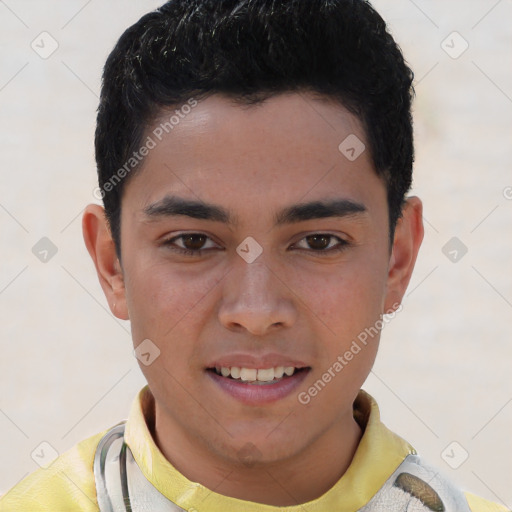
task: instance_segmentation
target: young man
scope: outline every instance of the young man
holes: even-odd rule
[[[423,236],[421,200],[406,196],[411,184],[413,149],[410,111],[412,74],[381,18],[367,2],[342,0],[174,0],[146,16],[124,33],[106,62],[96,135],[99,188],[105,208],[89,204],[83,216],[84,239],[113,314],[131,322],[135,351],[148,384],[135,399],[128,420],[83,441],[46,468],[31,474],[0,500],[1,511],[282,511],[481,511],[505,509],[457,489],[417,455],[412,446],[381,424],[377,403],[361,388],[374,363],[384,316],[399,310]]]

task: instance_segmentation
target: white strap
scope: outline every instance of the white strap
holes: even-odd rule
[[[383,512],[471,512],[464,494],[454,486],[448,479],[441,475],[438,469],[427,464],[418,455],[408,455],[379,491],[359,512]]]
[[[146,478],[138,466],[129,447],[124,441],[124,430],[125,426],[124,422],[112,428],[100,441],[97,447],[93,466],[97,493],[97,499],[100,512],[186,512],[159,492]]]

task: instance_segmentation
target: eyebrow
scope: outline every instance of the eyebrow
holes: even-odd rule
[[[149,220],[156,220],[161,217],[185,216],[197,219],[221,222],[226,224],[235,225],[239,222],[236,217],[223,207],[201,201],[190,200],[174,196],[165,196],[164,198],[144,208],[143,212]],[[317,219],[335,217],[347,217],[365,213],[367,209],[363,204],[347,199],[340,198],[332,200],[320,200],[292,205],[281,210],[273,217],[276,226],[301,222]]]

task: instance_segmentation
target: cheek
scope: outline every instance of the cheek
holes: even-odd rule
[[[187,329],[193,330],[204,298],[218,283],[218,279],[209,277],[207,272],[201,273],[188,271],[182,268],[177,269],[168,264],[163,263],[155,265],[139,265],[130,269],[128,273],[131,277],[126,282],[126,293],[134,340],[148,338],[167,343],[175,339],[178,344],[183,341],[183,335]]]
[[[319,363],[315,369],[314,377],[302,391],[301,397],[311,401],[311,406],[316,406],[316,415],[320,409],[324,415],[335,415],[346,410],[347,404],[352,403],[371,370],[377,353],[381,329],[375,329],[382,310],[382,298],[385,280],[381,272],[369,273],[366,262],[332,272],[322,278],[316,277],[314,286],[308,286],[307,280],[302,281],[299,296],[303,299],[305,310],[313,327],[313,334],[319,342],[317,355]]]
[[[368,258],[354,258],[351,262],[324,269],[320,272],[310,273],[306,271],[297,273],[295,277],[297,294],[300,298],[300,302],[311,317],[324,329],[329,338],[336,339],[342,345],[367,327],[373,325],[381,313],[384,298],[386,274],[384,265]]]

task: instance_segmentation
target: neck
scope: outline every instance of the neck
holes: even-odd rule
[[[241,463],[239,458],[219,456],[219,453],[209,449],[201,440],[191,438],[189,433],[159,411],[157,406],[155,418],[155,441],[164,455],[179,472],[188,479],[201,484],[217,493],[242,500],[255,502],[273,506],[292,506],[308,502],[321,496],[331,488],[343,475],[349,466],[359,443],[362,433],[359,426],[352,416],[352,411],[342,418],[327,431],[303,450],[283,460],[268,462]]]

